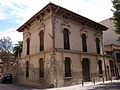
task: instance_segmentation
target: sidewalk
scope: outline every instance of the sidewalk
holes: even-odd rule
[[[54,88],[50,89],[52,88],[48,89],[44,89],[47,90],[83,90],[92,89],[97,86],[101,84],[103,84],[115,82],[120,82],[119,80],[114,80],[110,81],[105,81],[104,83],[102,82],[96,82],[95,84],[91,82],[87,82],[83,84],[85,85],[82,87],[82,84],[71,86],[58,88]]]

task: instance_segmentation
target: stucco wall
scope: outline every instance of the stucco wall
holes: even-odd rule
[[[96,42],[95,40],[97,36],[100,40],[100,45],[101,55],[103,51],[101,50],[103,50],[102,47],[102,40],[101,35],[102,37],[102,32],[98,31],[96,31],[93,29],[89,27],[85,27],[83,31],[82,27],[83,26],[78,23],[73,22],[73,21],[62,19],[63,18],[59,16],[59,17],[57,16],[55,20],[57,20],[54,22],[56,22],[55,26],[55,30],[56,38],[55,36],[56,48],[64,49],[62,48],[64,48],[63,33],[64,28],[66,28],[70,31],[69,35],[70,49],[71,50],[75,50],[82,51],[82,39],[81,37],[82,33],[86,32],[85,33],[87,37],[86,41],[87,45],[87,52],[94,53],[96,53]]]

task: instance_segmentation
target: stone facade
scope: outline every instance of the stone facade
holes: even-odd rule
[[[19,58],[18,63],[18,81],[23,83],[27,83],[30,84],[30,82],[39,85],[47,87],[60,87],[81,84],[83,80],[86,81],[91,81],[94,79],[97,81],[102,81],[105,76],[105,62],[106,64],[105,57],[102,56],[104,52],[103,47],[102,31],[107,30],[107,27],[104,26],[88,19],[84,17],[74,13],[59,6],[49,3],[49,4],[36,14],[16,31],[23,32],[23,50],[21,58]],[[64,43],[65,39],[64,34],[64,29],[68,29],[69,45],[69,49],[66,50],[65,47]],[[44,50],[40,52],[40,43],[40,39],[39,35],[42,30],[44,33]],[[41,79],[40,68],[40,61],[42,57],[44,64],[43,68],[44,75]],[[82,34],[85,34],[87,51],[83,52],[83,45]],[[98,62],[100,59],[102,63],[101,65],[102,69],[102,73],[100,75],[99,73],[99,69]],[[97,53],[96,40],[97,37],[99,40],[99,53]],[[70,69],[69,74],[69,76],[66,76],[66,72],[67,73],[65,68],[66,68]],[[29,37],[30,41],[30,45],[28,46],[27,41]],[[28,56],[27,53],[27,48],[29,47],[30,48]],[[69,66],[68,63],[66,65],[66,57],[69,62],[70,59]],[[83,74],[83,70],[86,73]],[[111,59],[113,58],[109,57],[107,57]],[[65,66],[68,65],[68,67]]]
[[[106,55],[108,56],[112,56],[113,58],[115,67],[116,75],[117,78],[120,78],[120,43],[119,38],[120,40],[119,36],[120,38],[119,34],[118,34],[113,30],[115,29],[113,23],[113,19],[111,18],[113,17],[109,18],[100,22],[102,24],[108,27],[109,29],[108,30],[103,32],[104,44],[104,50]]]

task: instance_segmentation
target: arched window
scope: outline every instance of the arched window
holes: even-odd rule
[[[96,46],[97,54],[100,54],[100,43],[98,42],[100,42],[99,38],[96,38]]]
[[[43,78],[44,76],[44,63],[43,58],[40,58],[39,61],[39,74],[40,78]]]
[[[64,29],[64,49],[66,50],[70,50],[69,37],[69,30],[65,28]]]
[[[40,31],[39,35],[40,41],[40,51],[44,51],[44,31]]]
[[[27,44],[27,52],[26,52],[28,56],[30,53],[30,39],[29,38],[26,40]]]
[[[87,48],[86,41],[86,35],[84,34],[82,34],[82,44],[83,52],[87,52]]]
[[[115,73],[114,68],[114,64],[112,60],[109,60],[110,70],[111,72],[111,76],[115,76],[115,74],[114,71]]]
[[[98,62],[99,71],[99,75],[103,74],[102,65],[102,61],[100,59]]]
[[[69,57],[65,57],[65,77],[71,77],[71,69],[70,58]]]

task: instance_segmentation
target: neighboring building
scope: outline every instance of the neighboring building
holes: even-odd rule
[[[115,29],[113,23],[113,19],[111,18],[104,20],[100,22],[102,24],[109,28],[108,30],[103,32],[103,37],[104,45],[104,49],[107,56],[112,56],[114,60],[114,63],[116,75],[117,78],[120,78],[120,40],[119,42],[120,38],[120,35],[119,34],[115,34],[117,33],[113,30]]]
[[[115,27],[114,29],[113,19],[111,18],[108,19],[104,20],[99,23],[103,25],[104,25],[109,28],[107,31],[104,31],[103,36],[104,45],[110,45],[111,44],[120,45],[120,40],[119,42],[120,36],[119,34],[116,34],[115,30],[114,32]]]
[[[66,9],[51,3],[49,3],[49,4],[36,14],[24,24],[21,27],[16,30],[23,33],[23,50],[21,58],[18,61],[18,81],[29,84],[32,83],[36,83],[42,86],[47,86],[45,87],[53,86],[58,87],[74,85],[82,83],[82,80],[86,81],[91,81],[94,79],[97,81],[102,81],[104,77],[108,75],[105,72],[105,59],[103,56],[103,45],[102,32],[107,30],[107,27],[95,22],[77,14]],[[109,59],[110,58],[112,62],[114,60],[113,59],[109,57],[107,58]],[[115,78],[115,76],[112,77]]]

